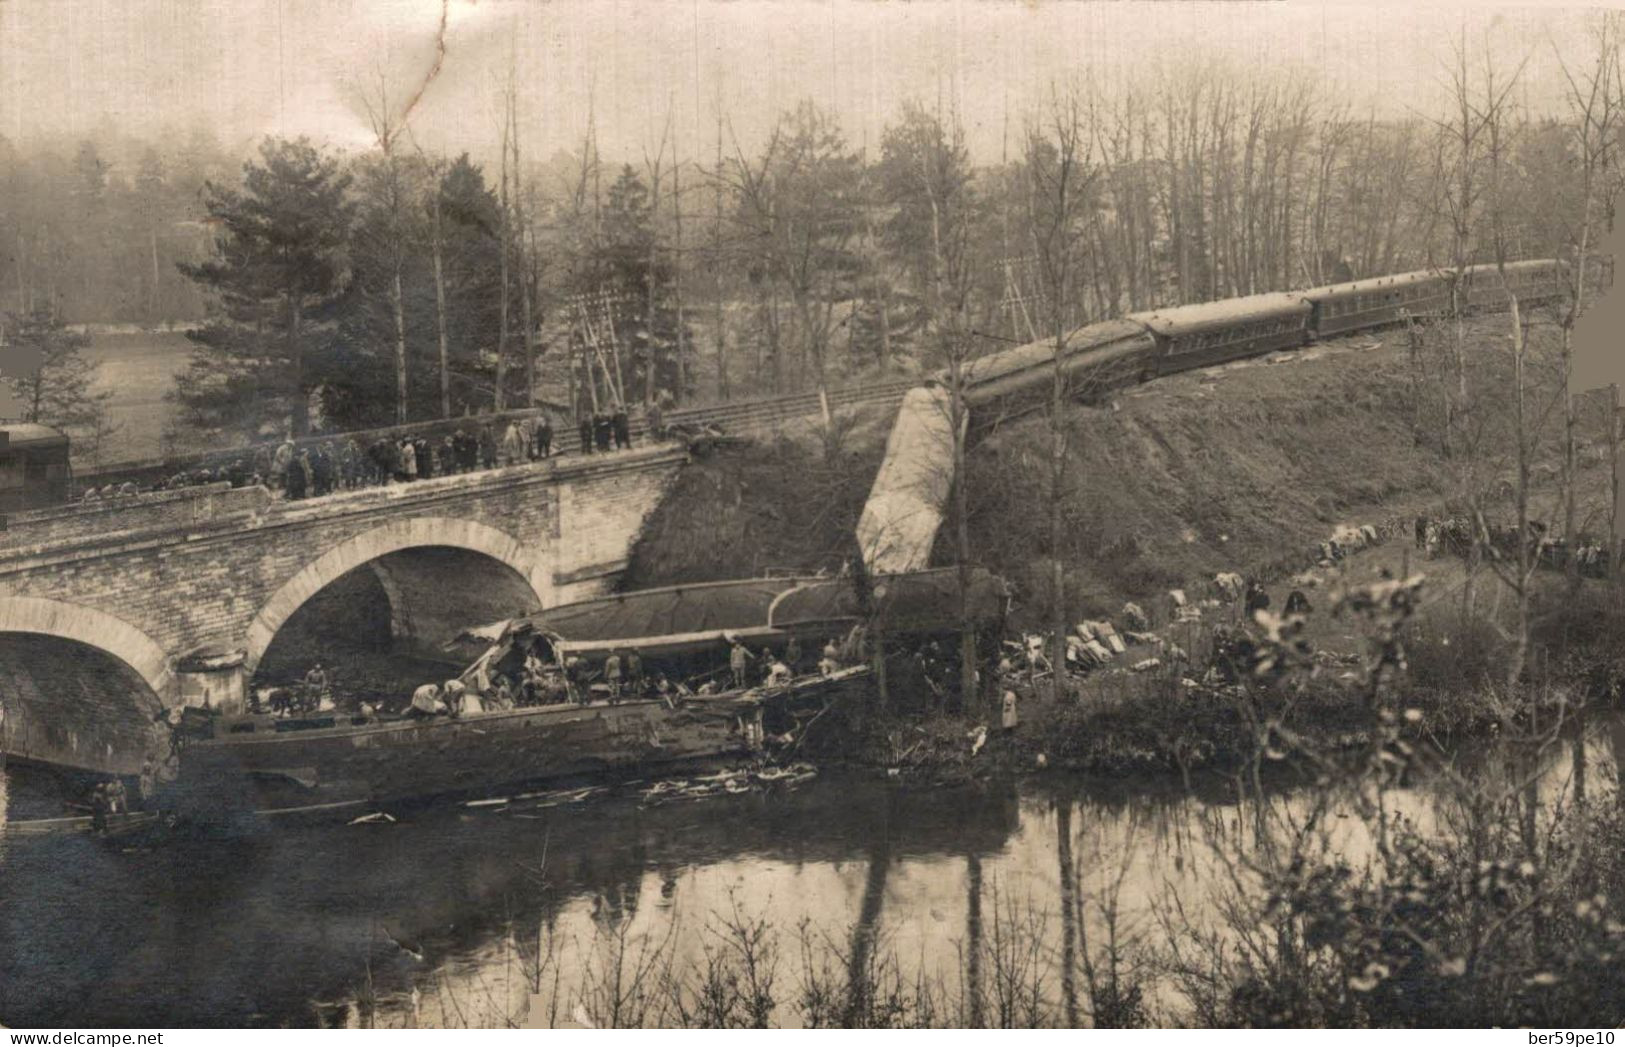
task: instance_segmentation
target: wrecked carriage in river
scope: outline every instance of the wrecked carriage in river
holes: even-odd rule
[[[679,770],[756,755],[771,735],[795,728],[801,717],[867,690],[870,669],[857,664],[826,675],[802,675],[776,686],[539,706],[428,719],[326,712],[288,719],[265,715],[194,717],[178,738],[179,774],[166,799],[175,807],[273,812],[339,810],[444,796],[481,794],[503,787],[585,777]],[[937,570],[876,578],[867,616],[851,579],[806,577],[746,580],[647,590],[565,605],[465,633],[488,647],[461,675],[468,682],[497,671],[513,675],[529,655],[560,666],[570,658],[599,659],[613,652],[639,651],[647,665],[689,665],[722,658],[736,638],[755,650],[784,648],[792,638],[808,646],[851,631],[878,613],[891,636],[951,633],[961,623],[958,572]],[[1010,599],[1003,581],[985,571],[975,571],[967,588],[973,621],[988,627],[1004,617]]]

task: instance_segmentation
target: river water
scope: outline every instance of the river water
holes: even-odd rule
[[[962,1005],[970,979],[983,985],[981,1020],[997,1022],[997,977],[1027,977],[1044,985],[1045,1006],[1059,1015],[1059,964],[1107,940],[1103,906],[1117,901],[1119,937],[1151,948],[1165,940],[1161,919],[1177,907],[1186,921],[1217,923],[1232,882],[1220,857],[1247,835],[1249,819],[1226,780],[1107,782],[1056,775],[943,789],[825,774],[789,790],[649,805],[636,787],[575,800],[560,793],[494,807],[440,807],[390,822],[277,828],[251,837],[134,848],[92,838],[0,839],[0,1024],[11,1026],[504,1026],[531,1015],[552,1023],[601,1022],[619,1004],[621,1021],[669,1022],[647,1004],[659,979],[695,979],[727,940],[728,925],[766,920],[776,953],[775,1022],[797,1024],[799,996],[817,977],[866,960]],[[1539,789],[1554,804],[1572,789],[1574,749],[1557,744],[1541,757]],[[1612,790],[1615,773],[1608,732],[1595,727],[1586,747],[1586,777],[1594,797]],[[1425,825],[1448,812],[1432,779],[1393,793],[1394,805]],[[1367,844],[1361,821],[1350,816],[1335,843],[1357,862]],[[1150,1001],[1160,1021],[1180,1021],[1177,996],[1158,990]],[[1269,791],[1285,811],[1299,801],[1300,792],[1285,780]],[[1494,761],[1468,760],[1481,777]],[[964,956],[985,957],[970,976]]]

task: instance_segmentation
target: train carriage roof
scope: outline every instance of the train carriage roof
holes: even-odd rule
[[[1169,336],[1277,317],[1307,317],[1310,307],[1308,302],[1293,294],[1278,292],[1131,314],[1128,319],[1138,322],[1160,335]]]
[[[982,383],[1045,364],[1053,358],[1054,339],[1045,339],[997,351],[968,362],[964,368],[963,379],[968,384]],[[1143,326],[1126,319],[1114,319],[1090,324],[1074,331],[1068,336],[1066,344],[1069,355],[1100,348],[1119,342],[1145,339]],[[948,380],[948,372],[942,369],[931,376],[943,383]]]
[[[1507,272],[1517,273],[1566,268],[1566,263],[1557,259],[1534,259],[1506,263]],[[1466,267],[1466,272],[1472,275],[1496,273],[1499,267],[1494,263]]]
[[[1447,279],[1450,273],[1449,269],[1429,269],[1382,276],[1318,287],[1291,293],[1312,302],[1368,293],[1389,288],[1402,287]],[[1507,263],[1506,269],[1511,273],[1539,272],[1561,267],[1565,263],[1552,259],[1533,259]],[[1498,267],[1492,264],[1468,266],[1463,271],[1470,279],[1495,273]]]
[[[42,448],[56,446],[66,446],[68,442],[67,436],[55,429],[35,423],[17,422],[0,422],[0,450],[10,447]]]
[[[1443,272],[1435,270],[1421,270],[1410,272],[1376,277],[1307,289],[1290,293],[1309,301],[1329,299],[1393,288],[1411,286],[1438,280],[1443,277]]]

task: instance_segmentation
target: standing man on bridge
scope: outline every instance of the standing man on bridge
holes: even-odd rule
[[[497,441],[491,423],[487,422],[481,426],[478,438],[478,447],[481,467],[487,470],[495,468],[497,460]]]
[[[544,413],[539,420],[535,432],[535,449],[537,457],[545,459],[551,457],[553,430],[548,416]]]
[[[584,454],[590,454],[593,449],[594,428],[592,416],[584,411],[578,416],[578,434],[580,451]]]
[[[279,445],[272,459],[270,471],[270,477],[273,487],[277,489],[285,489],[288,471],[293,461],[295,448],[291,439],[286,439]]]
[[[503,436],[501,444],[501,464],[506,467],[518,464],[524,460],[524,443],[517,421],[510,421]]]
[[[631,445],[630,425],[629,416],[626,408],[623,404],[618,406],[612,417],[611,421],[616,449],[630,449]]]

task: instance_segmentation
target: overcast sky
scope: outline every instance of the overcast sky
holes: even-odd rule
[[[1526,59],[1526,100],[1536,108],[1553,106],[1560,90],[1556,53],[1578,54],[1584,11],[1568,7],[1512,7],[1476,2],[1467,8],[1305,3],[975,2],[968,0],[560,0],[448,0],[445,62],[413,113],[413,128],[424,145],[486,154],[498,134],[499,90],[513,57],[528,152],[538,158],[579,142],[592,108],[606,155],[633,158],[653,150],[669,107],[684,155],[714,151],[718,102],[746,148],[758,143],[775,114],[807,96],[838,113],[852,145],[875,144],[881,127],[905,99],[957,98],[978,159],[997,159],[1005,133],[1056,82],[1085,73],[1109,91],[1140,70],[1211,56],[1243,66],[1300,65],[1359,109],[1436,111],[1442,66],[1454,35],[1464,29],[1475,46],[1488,36],[1509,67]],[[21,141],[112,124],[142,135],[206,120],[234,150],[267,133],[307,134],[344,147],[363,146],[370,138],[358,94],[382,74],[396,100],[409,97],[434,63],[442,0],[0,0],[0,132]]]

